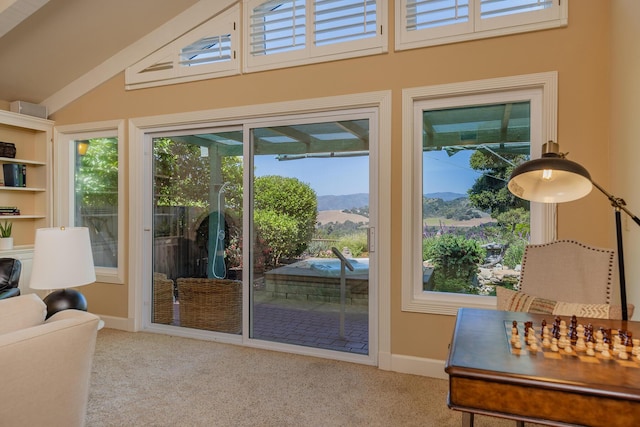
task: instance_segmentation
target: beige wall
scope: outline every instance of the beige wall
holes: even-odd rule
[[[550,71],[559,72],[559,112],[558,135],[562,150],[570,153],[570,158],[584,165],[598,182],[606,186],[610,184],[609,134],[610,130],[610,5],[609,1],[583,0],[571,2],[568,28],[559,29],[407,51],[376,56],[149,89],[126,92],[122,73],[51,116],[59,124],[71,124],[104,120],[129,118],[198,110],[383,90],[392,90],[392,175],[391,179],[392,205],[391,271],[392,353],[444,360],[455,317],[401,312],[400,308],[402,251],[401,246],[401,89],[413,87]],[[559,238],[574,238],[598,246],[614,246],[609,207],[597,193],[587,198],[560,206],[558,232]],[[87,287],[86,295],[93,310],[104,315],[127,316],[127,286],[97,284]]]
[[[616,0],[612,2],[611,48],[611,130],[610,134],[612,186],[610,190],[614,195],[624,198],[630,210],[636,215],[640,215],[640,192],[637,187],[640,182],[639,152],[640,130],[638,123],[640,116],[640,47],[638,43],[640,39],[640,28],[637,23],[640,16],[640,2],[631,0]],[[640,277],[640,240],[640,228],[623,215],[623,229],[625,264],[628,300],[635,303],[636,307],[640,306],[640,288],[638,284]],[[640,315],[637,309],[633,320],[640,320]]]

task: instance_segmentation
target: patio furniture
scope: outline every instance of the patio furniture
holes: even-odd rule
[[[173,320],[174,302],[174,284],[173,280],[167,278],[166,274],[160,273],[154,273],[153,286],[153,323],[166,324],[172,324]]]
[[[180,326],[199,329],[236,334],[240,334],[242,330],[242,282],[223,279],[193,278],[178,278],[177,283],[179,300],[180,320]]]

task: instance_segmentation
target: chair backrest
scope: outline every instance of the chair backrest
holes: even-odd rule
[[[546,244],[528,245],[525,249],[520,280],[520,291],[537,297],[554,300],[588,304],[611,304],[612,285],[615,277],[615,251],[611,249],[597,248],[591,247],[573,240],[560,240]]]
[[[21,271],[21,261],[17,259],[4,257],[6,258],[0,258],[0,291],[7,289],[14,288],[18,288]]]

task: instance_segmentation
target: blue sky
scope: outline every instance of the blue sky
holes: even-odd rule
[[[369,193],[368,184],[368,157],[324,158],[309,158],[287,161],[277,161],[274,156],[255,156],[255,176],[276,175],[294,177],[310,185],[316,192],[317,196],[330,195],[340,195],[360,193]],[[424,176],[423,184],[425,193],[444,192],[452,192],[465,194],[467,189],[471,187],[479,175],[469,167],[469,158],[473,151],[467,150],[458,153],[450,157],[443,151],[425,152],[424,159],[426,172]]]

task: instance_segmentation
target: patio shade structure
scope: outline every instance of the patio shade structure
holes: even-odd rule
[[[583,197],[591,192],[592,187],[595,187],[608,198],[614,208],[615,215],[621,303],[623,320],[628,320],[625,271],[624,264],[621,218],[622,210],[640,227],[640,219],[627,209],[625,200],[614,196],[592,180],[588,171],[580,165],[567,159],[564,153],[559,153],[559,144],[551,141],[543,145],[543,153],[541,158],[526,162],[517,167],[512,173],[508,185],[509,190],[515,195],[526,200],[545,203],[559,203],[572,201]]]

